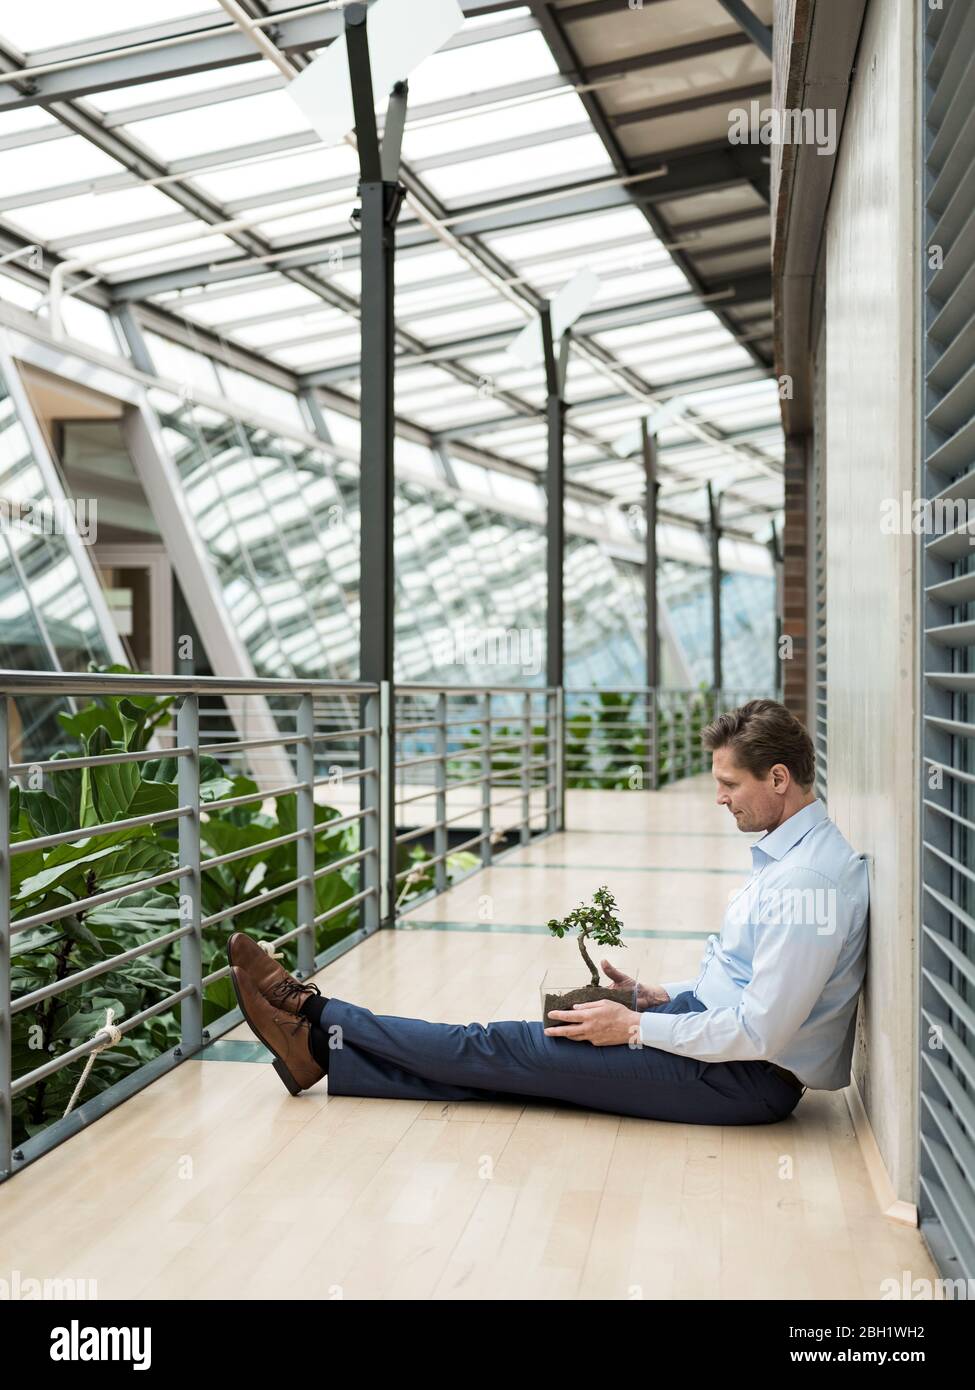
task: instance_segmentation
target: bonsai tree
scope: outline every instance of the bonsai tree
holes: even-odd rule
[[[547,925],[552,933],[561,940],[569,930],[578,929],[578,947],[590,973],[593,987],[599,987],[599,973],[586,948],[586,940],[590,937],[599,945],[613,947],[623,947],[620,937],[622,928],[615,899],[606,886],[602,886],[594,892],[592,905],[581,904],[562,920],[550,919]]]
[[[571,1009],[574,1005],[606,999],[621,1002],[621,986],[600,986],[598,970],[587,950],[586,945],[588,939],[602,946],[622,947],[621,934],[622,928],[615,899],[606,886],[602,886],[594,892],[592,905],[581,904],[562,920],[552,919],[547,924],[553,935],[561,939],[569,932],[577,928],[579,949],[590,975],[591,983],[578,988],[563,989],[549,985],[550,971],[542,985],[543,1019],[546,1026],[564,1024],[565,1020],[549,1018],[550,1009],[562,1010]],[[636,1002],[636,985],[633,981],[633,1008]]]

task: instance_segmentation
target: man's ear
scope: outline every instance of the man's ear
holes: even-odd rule
[[[773,791],[779,794],[784,794],[788,789],[791,782],[791,775],[787,767],[783,764],[774,764],[770,770]]]

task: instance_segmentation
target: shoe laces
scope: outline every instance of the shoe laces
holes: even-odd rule
[[[281,1002],[301,994],[321,994],[319,987],[313,983],[304,983],[290,976],[287,978],[279,981],[272,986],[269,992],[269,997]]]

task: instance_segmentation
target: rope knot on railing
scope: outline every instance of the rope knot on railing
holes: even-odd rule
[[[275,950],[276,943],[271,941],[261,940],[256,944],[273,960],[284,959],[284,953]]]
[[[64,1112],[63,1118],[67,1116],[73,1108],[89,1076],[95,1060],[98,1053],[111,1046],[117,1045],[122,1039],[123,1035],[121,1029],[114,1023],[115,1011],[112,1007],[107,1007],[105,1022],[93,1035],[96,1039],[103,1033],[108,1035],[104,1041],[95,1045],[89,1054],[85,1066]]]

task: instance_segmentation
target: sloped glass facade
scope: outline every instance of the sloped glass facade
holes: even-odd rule
[[[155,388],[150,393],[166,446],[177,469],[188,509],[214,567],[231,620],[260,676],[309,675],[346,679],[358,676],[358,469],[353,463]],[[542,681],[544,669],[545,540],[543,528],[472,499],[409,481],[398,482],[396,508],[397,609],[396,614],[397,673],[400,680],[457,683]],[[565,567],[567,616],[567,680],[573,684],[642,682],[644,609],[639,568],[610,556],[596,541],[575,534],[568,539]]]
[[[0,666],[8,669],[82,671],[91,663],[106,664],[112,659],[64,530],[68,513],[43,476],[4,373],[0,367]],[[12,752],[21,761],[47,755],[60,739],[55,713],[61,702],[36,699],[15,700]]]

